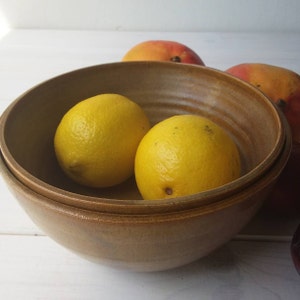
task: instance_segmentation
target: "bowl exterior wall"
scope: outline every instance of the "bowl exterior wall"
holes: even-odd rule
[[[291,136],[289,134],[283,151],[271,170],[262,178],[243,191],[217,202],[180,212],[127,215],[123,214],[103,213],[77,208],[54,201],[31,190],[17,179],[10,171],[0,154],[0,171],[9,188],[16,197],[21,205],[34,222],[51,238],[72,251],[90,260],[118,268],[137,271],[158,271],[178,267],[201,258],[228,241],[246,225],[261,206],[264,200],[272,189],[287,161],[291,150]]]
[[[34,223],[50,237],[64,247],[89,260],[116,268],[145,272],[165,270],[181,266],[201,258],[228,241],[244,227],[260,207],[271,186],[258,189],[250,198],[247,193],[241,194],[238,198],[226,199],[222,203],[209,205],[204,208],[178,213],[148,216],[127,216],[103,214],[75,208],[52,201],[32,191],[17,181],[10,173],[9,176],[4,176],[12,192]]]

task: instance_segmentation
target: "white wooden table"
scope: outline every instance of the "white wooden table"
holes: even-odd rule
[[[300,219],[270,218],[260,214],[234,239],[207,257],[187,266],[178,269],[157,273],[138,274],[112,269],[83,260],[54,242],[40,231],[25,214],[0,177],[0,299],[141,299],[145,300],[168,299],[265,299],[300,299],[300,277],[295,271],[289,252],[291,236]],[[129,32],[73,31],[13,30],[0,39],[0,114],[8,104],[23,92],[40,82],[54,76],[71,70],[96,64],[119,61],[125,52],[135,44],[141,41],[151,39],[164,39],[175,40],[186,44],[196,51],[208,66],[224,70],[233,65],[244,62],[263,62],[282,66],[300,73],[300,34],[277,34],[195,33]]]

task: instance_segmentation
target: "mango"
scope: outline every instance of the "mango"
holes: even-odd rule
[[[179,63],[183,63],[200,65],[205,66],[204,62],[196,52],[184,44],[178,42],[166,40],[148,40],[135,45],[126,53],[122,59],[122,61],[169,61]]]
[[[263,93],[281,108],[291,128],[294,144],[300,144],[300,75],[295,72],[285,68],[277,66],[259,63],[244,63],[242,64],[236,65],[226,70],[226,72],[239,78],[253,85],[263,92]]]

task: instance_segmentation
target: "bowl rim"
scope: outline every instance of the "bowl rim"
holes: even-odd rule
[[[14,175],[26,185],[37,192],[57,201],[68,205],[72,205],[81,208],[92,209],[96,211],[118,211],[123,210],[132,213],[144,211],[151,209],[154,211],[167,210],[175,211],[184,208],[192,208],[217,201],[226,195],[231,194],[246,187],[258,178],[255,174],[259,172],[262,177],[269,169],[280,154],[287,135],[287,126],[284,121],[284,116],[273,102],[255,87],[246,82],[223,71],[209,67],[187,64],[176,64],[172,62],[149,62],[141,61],[139,62],[118,62],[108,63],[86,67],[67,72],[51,78],[36,85],[22,94],[11,103],[5,110],[0,118],[0,150],[8,167]],[[5,127],[6,121],[16,105],[29,93],[39,86],[60,78],[68,76],[79,72],[114,67],[126,67],[126,65],[134,65],[142,68],[147,67],[166,66],[169,68],[184,68],[204,71],[220,78],[227,78],[235,85],[246,87],[253,93],[257,94],[266,103],[271,107],[278,122],[279,130],[275,146],[270,153],[266,156],[264,160],[251,170],[237,179],[214,189],[191,195],[167,199],[150,200],[128,199],[115,199],[90,196],[69,191],[67,191],[41,180],[30,173],[25,169],[14,159],[5,142]]]
[[[226,199],[221,200],[217,202],[213,202],[203,203],[191,209],[187,209],[184,207],[180,210],[175,211],[162,209],[163,210],[152,210],[150,206],[147,211],[136,211],[134,214],[126,211],[118,212],[109,210],[105,211],[99,211],[70,205],[57,201],[37,192],[26,185],[15,176],[11,171],[9,167],[6,163],[3,156],[0,151],[0,173],[4,178],[13,194],[15,189],[31,195],[30,201],[39,201],[40,205],[53,210],[57,211],[62,214],[66,214],[76,218],[93,220],[96,222],[111,223],[118,224],[131,223],[138,224],[153,223],[155,217],[155,222],[163,222],[183,220],[187,218],[192,218],[207,214],[211,212],[222,210],[242,202],[248,196],[252,197],[255,191],[259,191],[267,187],[269,183],[274,184],[288,161],[292,148],[292,138],[291,134],[287,134],[284,146],[279,156],[270,169],[266,172],[265,176],[261,176],[257,181],[234,194],[231,195]],[[12,182],[11,187],[7,182]],[[261,205],[262,201],[257,204]]]

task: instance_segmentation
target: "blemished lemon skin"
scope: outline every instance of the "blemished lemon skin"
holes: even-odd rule
[[[171,117],[160,122],[150,129],[140,142],[135,159],[135,176],[138,188],[143,198],[147,200],[163,199],[189,195],[215,188],[240,177],[241,165],[239,151],[233,139],[219,126],[207,118],[195,115],[179,115]]]
[[[84,100],[75,105],[65,114],[57,128],[54,139],[54,146],[57,159],[59,164],[68,177],[82,185],[99,188],[114,186],[124,181],[134,174],[134,162],[136,150],[140,141],[149,129],[150,125],[148,118],[143,110],[138,104],[123,96],[118,94],[101,94]]]

